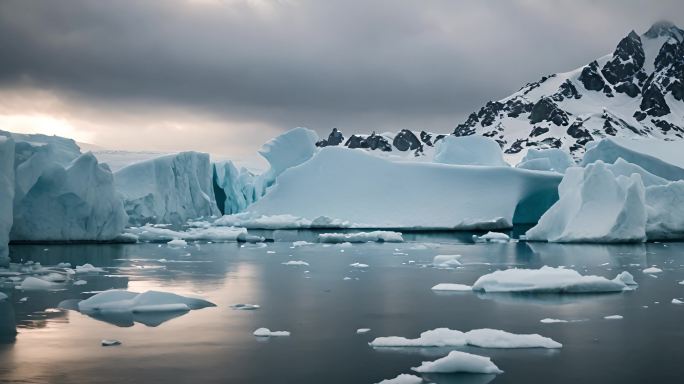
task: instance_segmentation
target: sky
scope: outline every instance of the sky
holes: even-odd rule
[[[638,1],[628,0],[520,1],[374,0],[128,0],[106,1],[70,0],[0,0],[0,129],[18,132],[56,134],[110,149],[167,151],[198,150],[240,160],[253,156],[261,144],[284,130],[303,125],[325,136],[335,126],[345,134],[396,131],[404,128],[446,133],[489,100],[499,100],[545,74],[569,71],[612,51],[619,40],[633,29],[642,34],[654,21],[667,19],[684,28],[684,3],[680,0]]]

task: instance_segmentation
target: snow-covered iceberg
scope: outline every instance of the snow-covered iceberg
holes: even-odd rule
[[[557,342],[552,339],[536,334],[515,334],[500,330],[484,328],[463,332],[447,328],[439,328],[422,332],[418,338],[412,339],[397,336],[379,337],[370,342],[369,345],[374,348],[394,348],[417,347],[459,347],[469,345],[484,348],[517,349],[520,348],[544,348],[551,349],[562,348],[562,344]]]
[[[559,148],[539,149],[530,148],[520,163],[515,166],[518,168],[545,171],[551,171],[560,173],[564,173],[568,168],[575,165],[575,163],[570,155],[565,151]]]
[[[636,164],[650,173],[668,180],[675,181],[684,179],[684,140],[670,141],[652,139],[607,138],[589,146],[581,164],[587,165],[601,160],[606,163],[614,163],[620,158],[630,163]]]
[[[510,166],[504,159],[500,145],[494,140],[487,137],[477,135],[465,136],[457,136],[449,135],[438,141],[435,147],[434,162],[439,163],[458,165],[500,166]]]
[[[13,220],[14,178],[14,141],[10,138],[4,136],[0,136],[0,266],[4,266],[8,264],[8,251],[9,236]]]
[[[510,269],[497,271],[481,276],[472,286],[473,290],[488,293],[510,292],[519,293],[600,293],[621,292],[625,290],[630,290],[629,285],[635,285],[632,276],[628,273],[624,272],[612,280],[599,276],[583,275],[572,269],[545,266],[539,269]]]
[[[443,164],[408,162],[395,162],[369,154],[361,150],[350,150],[346,148],[328,147],[322,149],[309,160],[282,173],[266,195],[247,209],[239,218],[243,221],[253,218],[289,215],[311,221],[321,217],[331,218],[357,228],[420,228],[497,229],[510,227],[514,223],[534,223],[557,199],[557,187],[562,176],[544,172],[538,172],[507,167],[463,166]]]
[[[537,225],[526,232],[526,239],[556,242],[641,242],[646,240],[646,223],[645,192],[641,176],[637,172],[628,176],[612,174],[611,167],[599,161],[584,168],[574,167],[567,170],[563,179],[559,186],[559,200],[540,219]]]
[[[418,373],[455,373],[459,372],[466,373],[493,374],[499,374],[504,373],[491,360],[489,357],[481,356],[459,351],[451,351],[447,356],[433,361],[424,362],[418,367],[411,368]]]
[[[221,215],[216,204],[212,182],[212,167],[210,163],[208,154],[189,151],[160,157],[144,161],[127,166],[118,171],[114,175],[117,190],[121,193],[124,199],[125,209],[129,216],[129,223],[133,225],[143,225],[149,223],[164,223],[180,225],[190,219]]]

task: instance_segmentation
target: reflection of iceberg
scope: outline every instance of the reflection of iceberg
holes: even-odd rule
[[[530,242],[526,243],[534,254],[538,255],[541,263],[551,265],[574,265],[593,266],[602,264],[607,262],[614,266],[622,266],[637,263],[645,265],[647,249],[651,244],[614,244],[610,245],[600,244],[567,244]]]
[[[216,305],[208,301],[201,299],[186,297],[167,292],[149,291],[141,293],[119,290],[109,290],[97,294],[85,300],[76,303],[71,300],[60,303],[60,308],[76,310],[93,318],[119,326],[131,326],[136,322],[150,326],[158,326],[164,322],[183,315],[191,310],[195,310]]]
[[[434,373],[422,375],[426,382],[438,384],[487,384],[496,378],[496,374],[467,374],[469,373],[443,374]]]

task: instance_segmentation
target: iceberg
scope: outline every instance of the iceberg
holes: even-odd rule
[[[617,176],[611,172],[611,167],[600,160],[584,168],[574,167],[567,170],[559,187],[559,199],[540,219],[537,225],[526,232],[526,239],[555,242],[642,242],[646,240],[646,227],[645,188],[639,173],[632,173],[629,177],[622,175]]]
[[[419,384],[423,383],[423,379],[415,375],[405,374],[401,374],[396,377],[391,379],[386,379],[379,382],[376,384]]]
[[[509,167],[508,163],[504,160],[502,151],[499,143],[492,139],[480,135],[462,136],[458,136],[448,135],[436,143],[435,147],[434,162],[438,163],[458,165],[499,166]]]
[[[15,148],[14,140],[4,136],[0,136],[0,266],[7,266],[9,263],[9,250],[8,245],[10,232],[13,221],[14,178],[14,154]]]
[[[335,219],[352,227],[363,228],[481,229],[499,229],[511,227],[513,223],[534,223],[558,199],[557,187],[562,175],[506,167],[470,166],[412,162],[395,162],[358,150],[334,147],[324,147],[309,160],[284,171],[265,196],[250,206],[239,218],[243,221],[253,218],[288,215],[310,221],[322,217]],[[229,223],[237,223],[229,216],[224,216]]]
[[[418,338],[414,339],[410,339],[396,336],[384,337],[379,337],[370,342],[369,345],[374,348],[393,348],[416,347],[451,347],[474,346],[484,348],[515,349],[522,348],[540,348],[553,349],[562,348],[562,344],[557,342],[552,339],[536,334],[514,334],[502,330],[490,329],[477,329],[466,332],[444,328],[439,328],[422,332]]]
[[[600,161],[607,163],[613,163],[621,158],[630,163],[636,164],[650,173],[668,180],[675,181],[684,179],[684,142],[680,140],[674,141],[668,141],[656,139],[646,139],[608,138],[589,146],[581,164],[586,165]]]
[[[327,233],[319,234],[318,238],[320,243],[354,243],[377,242],[404,242],[401,232],[385,231],[373,231],[371,232],[345,233]]]
[[[451,351],[447,356],[430,362],[424,362],[418,367],[411,368],[418,373],[454,373],[459,372],[468,373],[491,374],[499,374],[504,373],[491,360],[489,357],[481,356],[459,351]]]
[[[99,314],[123,312],[139,313],[152,312],[168,312],[182,311],[186,312],[216,305],[203,299],[192,298],[186,297],[171,293],[156,291],[148,291],[141,293],[119,290],[109,290],[97,294],[89,298],[78,303],[78,310],[85,314],[91,314],[95,313]]]
[[[64,168],[56,163],[48,163],[38,169],[26,170],[36,165],[38,155],[34,155],[16,167],[17,183],[14,207],[14,220],[10,236],[12,241],[106,241],[114,239],[123,231],[127,218],[121,200],[115,191],[112,174],[106,166],[98,163],[97,159],[89,152],[76,158]],[[40,176],[32,183],[26,183],[27,177],[31,176],[34,170]]]
[[[512,239],[507,234],[498,232],[493,232],[491,231],[481,236],[473,235],[473,241],[478,242],[486,242],[505,243],[510,241]]]
[[[234,214],[242,211],[249,205],[262,196],[257,196],[257,192],[254,185],[255,177],[250,171],[245,168],[238,169],[232,161],[213,163],[213,187],[216,199],[218,209],[224,214]]]
[[[599,276],[590,275],[586,276],[580,274],[574,270],[560,267],[556,268],[545,266],[539,269],[510,269],[497,271],[481,276],[473,285],[472,290],[488,293],[513,292],[518,293],[598,293],[621,292],[629,289],[628,285],[633,285],[633,280],[630,275],[621,274],[612,280]]]
[[[516,165],[517,168],[542,171],[551,171],[563,174],[569,167],[575,166],[575,163],[570,155],[565,151],[559,148],[539,149],[530,148],[520,163]]]
[[[164,223],[176,225],[182,225],[190,219],[220,215],[215,199],[212,181],[212,170],[208,154],[189,151],[160,157],[133,164],[123,168],[114,174],[116,187],[123,197],[126,211],[131,225],[143,225],[149,223]]]

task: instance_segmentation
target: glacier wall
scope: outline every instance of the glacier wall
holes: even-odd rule
[[[8,256],[9,252],[8,248],[9,238],[9,234],[12,226],[13,218],[14,180],[14,140],[8,137],[0,136],[0,266],[6,265],[9,261]]]

